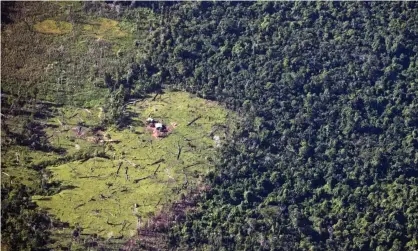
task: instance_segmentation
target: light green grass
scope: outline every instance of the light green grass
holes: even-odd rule
[[[171,92],[158,96],[155,102],[150,98],[140,101],[136,105],[129,106],[128,110],[132,113],[132,127],[121,131],[111,128],[104,133],[110,135],[112,140],[121,140],[118,144],[113,143],[106,146],[106,153],[112,159],[98,158],[92,158],[85,162],[76,161],[48,168],[52,173],[51,181],[62,182],[62,186],[73,186],[73,189],[64,190],[50,197],[34,196],[34,201],[61,221],[68,222],[73,226],[77,223],[84,229],[84,233],[96,233],[103,237],[120,236],[128,237],[134,235],[137,224],[137,216],[141,217],[143,222],[158,210],[163,205],[177,200],[181,193],[186,193],[187,188],[198,185],[200,176],[205,174],[211,167],[210,159],[216,151],[215,144],[210,133],[216,125],[225,125],[228,121],[228,111],[215,103],[190,96],[190,94],[179,92]],[[145,128],[144,122],[149,115],[167,125],[174,123],[178,125],[170,135],[161,139],[155,139]],[[79,151],[70,144],[78,144],[80,149],[91,147],[95,145],[83,139],[77,139],[73,141],[61,141],[61,146],[68,147],[70,152]],[[89,111],[90,123],[94,122],[93,117],[98,118],[99,109]],[[65,122],[70,125],[75,122],[76,116]],[[186,125],[198,116],[202,117],[191,125]],[[123,163],[118,176],[116,172],[120,162]],[[67,115],[75,112],[68,109],[62,112]],[[150,177],[136,183],[133,181],[148,176]],[[179,145],[182,149],[181,154],[177,160]],[[80,116],[87,116],[83,110],[79,110]],[[127,166],[129,179],[124,176]],[[134,212],[134,204],[139,205],[138,210]],[[160,164],[153,164],[161,159],[165,159]],[[217,131],[216,134],[223,136],[223,131]],[[72,130],[66,132],[69,139]],[[51,118],[51,122],[59,118]]]
[[[70,23],[62,21],[49,20],[45,20],[43,21],[38,23],[34,25],[35,32],[36,31],[42,33],[60,35],[68,33],[72,31],[73,27],[74,26]]]

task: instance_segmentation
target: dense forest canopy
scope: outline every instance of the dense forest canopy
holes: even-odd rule
[[[149,32],[142,57],[127,58],[130,64],[102,75],[111,101],[106,109],[114,112],[105,123],[120,123],[122,102],[151,90],[167,89],[184,90],[208,99],[220,101],[239,113],[243,119],[238,129],[216,158],[216,170],[208,174],[206,181],[212,190],[205,192],[195,211],[189,214],[185,222],[173,226],[168,233],[171,247],[175,249],[242,250],[418,250],[418,7],[416,2],[202,2],[171,2],[123,4],[120,16],[129,15],[129,8],[148,8],[159,15]]]
[[[190,248],[197,247],[226,250],[282,249],[365,250],[415,250],[418,246],[417,184],[418,166],[418,144],[417,5],[413,2],[384,3],[372,2],[351,3],[343,2],[294,3],[272,2],[200,2],[176,4],[165,17],[165,22],[154,35],[153,54],[140,64],[146,71],[141,75],[142,81],[154,81],[158,78],[163,84],[197,93],[205,98],[216,99],[241,112],[245,119],[238,134],[222,152],[217,169],[208,179],[213,188],[202,202],[198,213],[192,214],[186,223],[173,229],[172,244]]]

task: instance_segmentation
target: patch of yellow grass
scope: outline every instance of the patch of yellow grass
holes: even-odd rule
[[[37,32],[49,34],[55,34],[59,35],[68,33],[72,31],[73,27],[71,23],[63,21],[48,20],[44,20],[44,21],[38,23],[34,25],[34,28]]]
[[[89,25],[84,25],[82,30],[87,31],[93,33],[96,38],[109,39],[121,38],[125,37],[129,34],[121,29],[119,25],[119,22],[115,20],[104,18],[99,18],[98,20],[94,22]]]

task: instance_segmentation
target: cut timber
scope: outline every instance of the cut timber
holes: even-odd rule
[[[121,167],[123,163],[124,162],[119,162],[118,167],[116,174],[117,175],[118,175]]]
[[[152,163],[147,166],[150,166],[155,165],[165,161],[165,159],[161,159],[157,160],[157,161]]]
[[[99,194],[99,198],[102,200],[105,200],[110,198],[110,196],[106,196],[102,194]]]
[[[178,142],[178,149],[177,160],[179,160],[181,153],[182,148]]]
[[[126,166],[125,169],[125,177],[128,182],[129,179],[128,170],[128,166]]]
[[[199,119],[202,117],[200,116],[197,117],[187,124],[187,126],[190,126],[191,125]]]
[[[160,93],[158,93],[153,97],[152,101],[155,101],[158,95],[160,95]]]
[[[184,169],[198,165],[203,164],[205,163],[203,162],[197,162],[193,164],[191,164],[189,165],[184,167],[183,169]]]
[[[137,183],[138,183],[138,182],[149,178],[153,176],[154,175],[150,175],[140,178],[136,179],[132,182]]]
[[[153,176],[155,176],[161,165],[158,165],[158,166],[155,171],[154,170]]]
[[[68,119],[71,119],[78,115],[77,111],[76,113],[69,117]]]
[[[87,203],[82,203],[80,204],[75,207],[74,206],[74,210],[80,207],[85,205]]]
[[[158,165],[158,166],[155,171],[154,171],[152,175],[150,175],[140,178],[134,180],[134,181],[132,182],[137,183],[143,180],[157,176],[156,175],[156,174],[158,171],[161,165]]]

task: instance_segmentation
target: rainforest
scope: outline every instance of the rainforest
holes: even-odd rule
[[[416,2],[297,2],[243,1],[143,2],[139,1],[31,2],[1,2],[1,250],[392,250],[418,250],[418,6]]]

